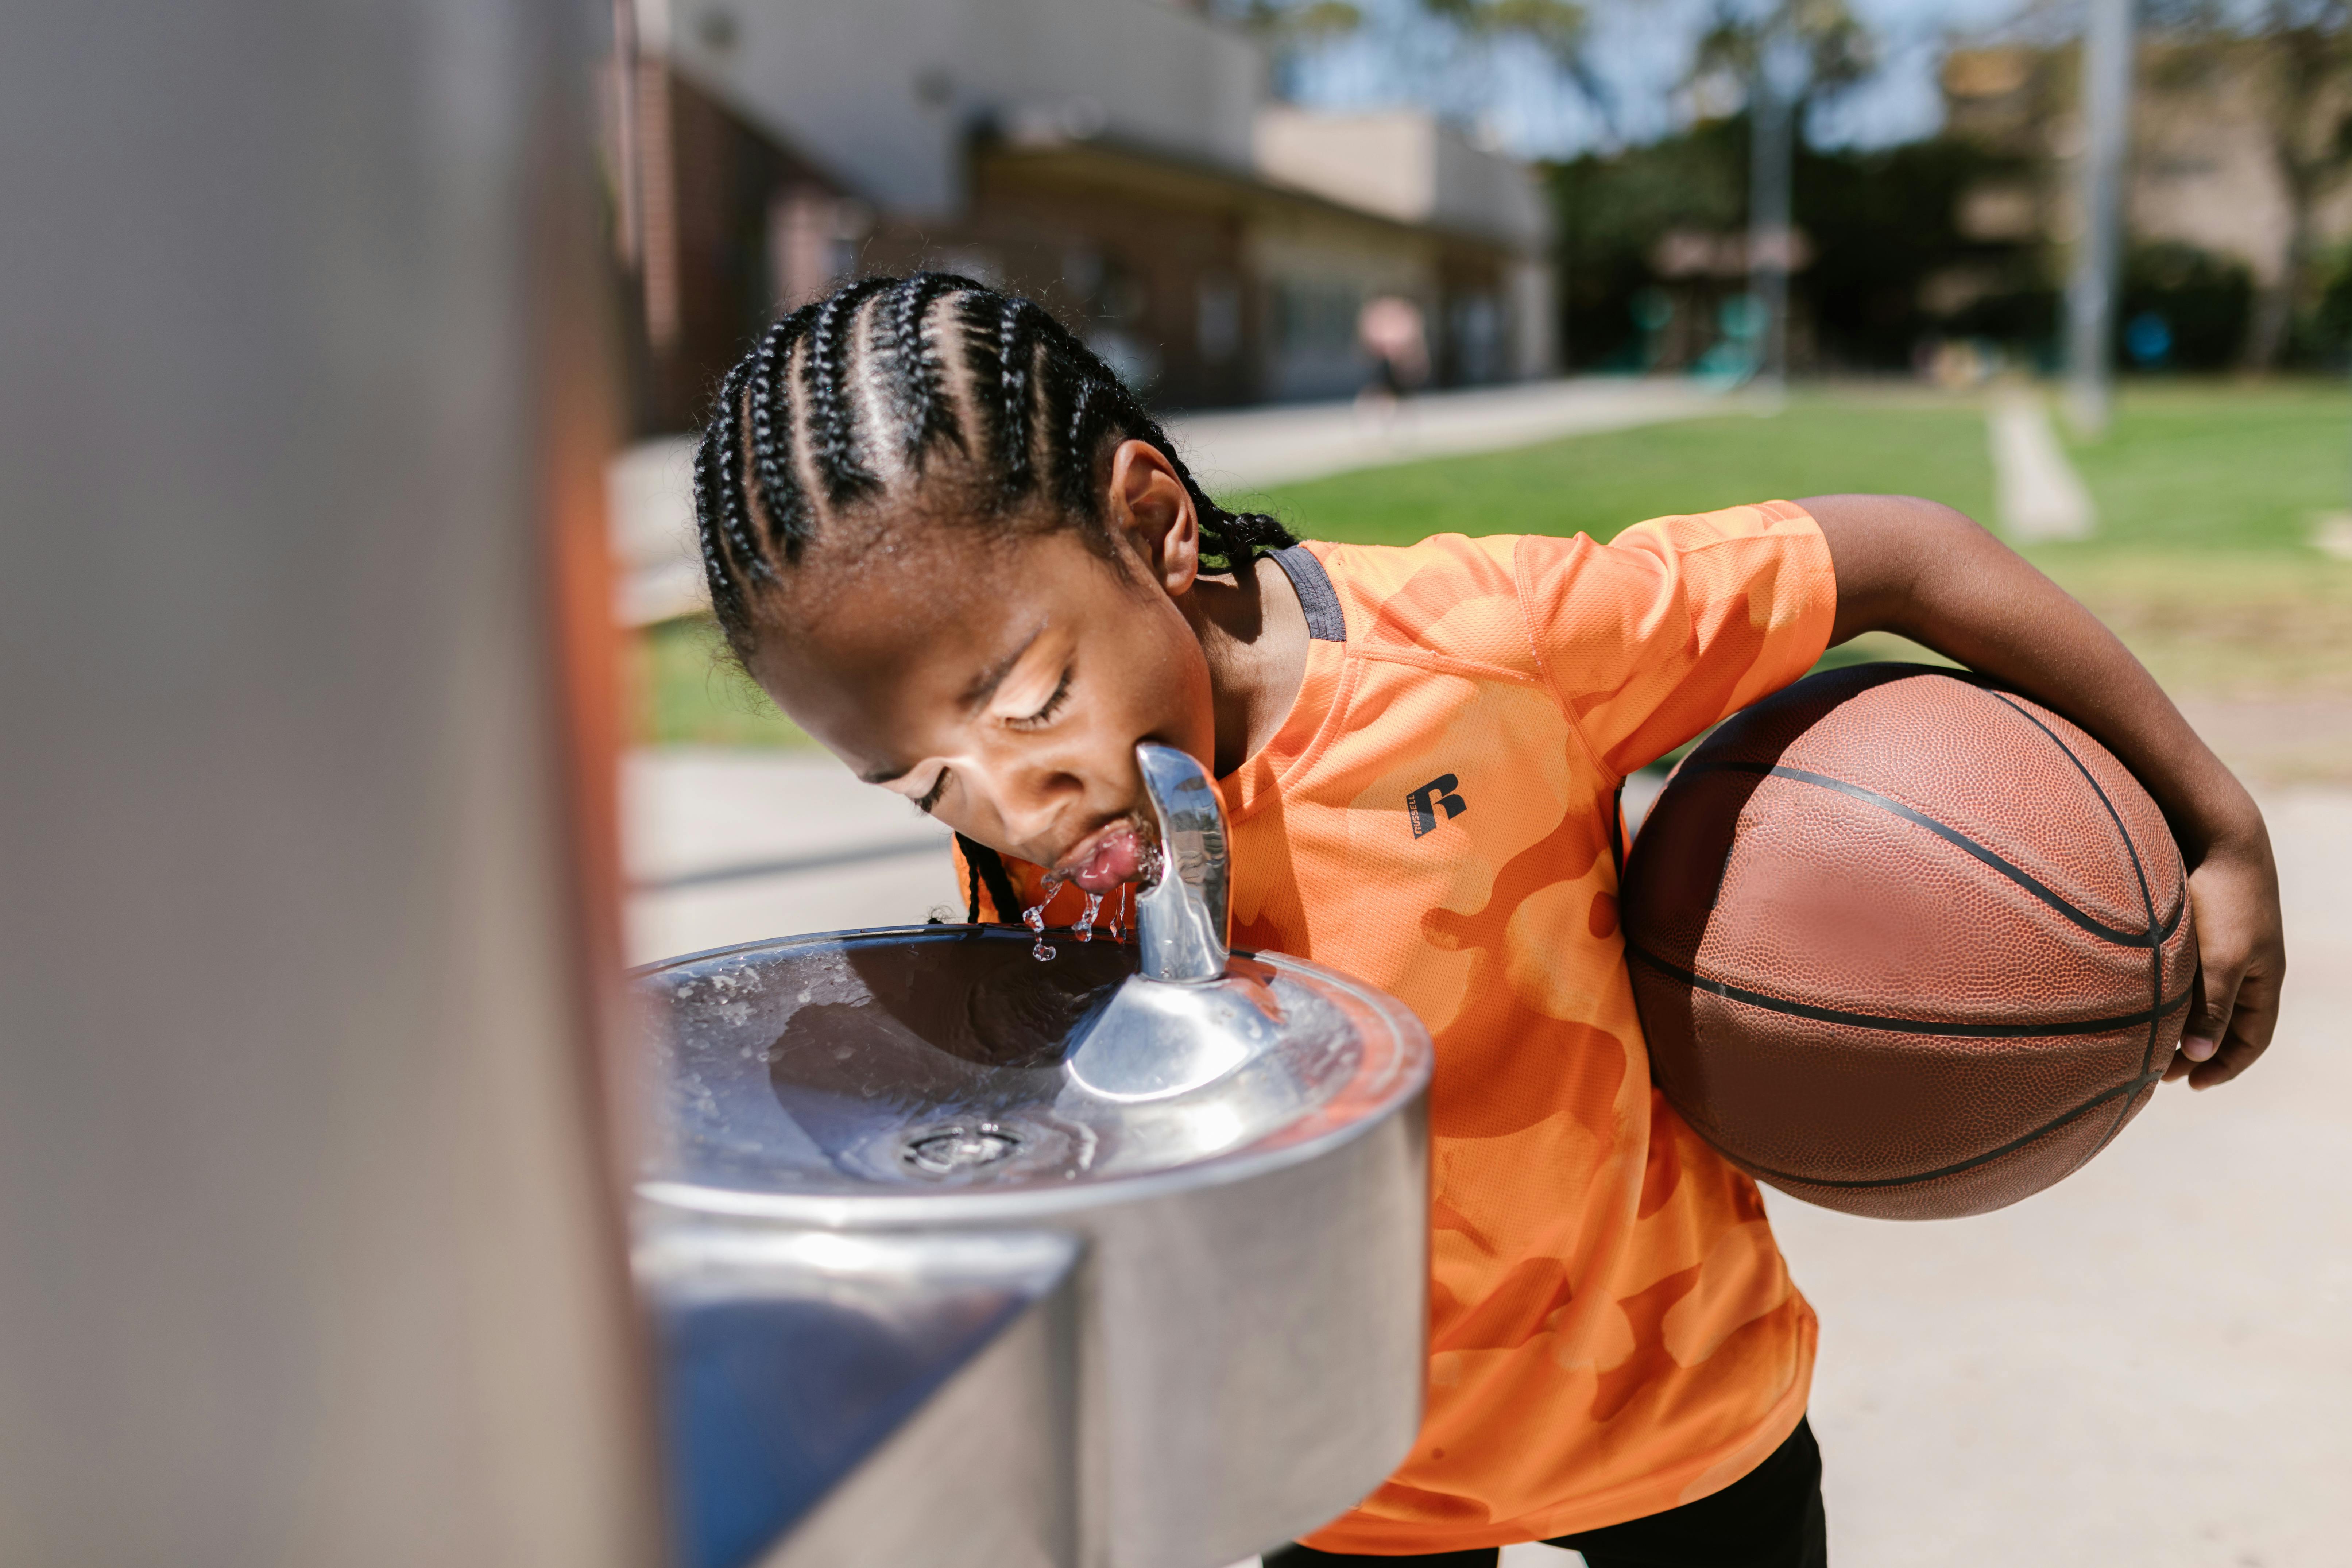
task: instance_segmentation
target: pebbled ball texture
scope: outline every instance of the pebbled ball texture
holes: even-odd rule
[[[1657,1085],[1692,1127],[1745,1171],[1792,1195],[1848,1213],[1891,1218],[1944,1218],[1995,1210],[2053,1184],[2088,1160],[2145,1104],[2173,1053],[2185,1016],[2196,956],[2182,862],[2158,807],[2129,773],[2081,729],[2037,704],[1957,671],[1882,663],[1817,674],[1734,716],[1685,760],[1646,818],[1627,866],[1623,910],[1630,968]]]

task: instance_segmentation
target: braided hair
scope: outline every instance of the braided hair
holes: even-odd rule
[[[779,586],[825,523],[925,480],[955,484],[965,514],[986,522],[1042,511],[1107,556],[1114,551],[1097,475],[1104,453],[1128,438],[1147,441],[1163,455],[1195,506],[1203,572],[1244,571],[1257,553],[1297,542],[1275,517],[1223,509],[1202,489],[1162,428],[1104,363],[1039,305],[949,273],[860,279],[776,321],[723,379],[696,453],[693,473],[699,542],[714,612],[731,652],[750,666],[761,590]],[[975,921],[983,879],[1001,915],[1011,915],[1011,883],[994,852],[958,836],[972,874],[970,904]]]

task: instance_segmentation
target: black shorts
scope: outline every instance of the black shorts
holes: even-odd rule
[[[1755,1469],[1727,1488],[1690,1503],[1633,1521],[1552,1539],[1546,1543],[1579,1552],[1589,1568],[1826,1568],[1825,1515],[1820,1487],[1822,1462],[1808,1421],[1801,1420],[1790,1436]],[[1420,1565],[1423,1568],[1495,1568],[1497,1548],[1404,1556],[1339,1555],[1294,1544],[1265,1554],[1265,1568],[1316,1568],[1327,1564]]]

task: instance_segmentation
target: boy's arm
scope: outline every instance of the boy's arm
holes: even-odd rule
[[[1842,494],[1802,500],[1828,542],[1836,575],[1837,603],[1832,645],[1874,629],[1901,634],[2049,704],[2102,742],[2145,784],[2170,824],[2188,866],[2200,966],[2199,984],[2169,1079],[2186,1073],[2196,1089],[2224,1082],[2244,1069],[2268,1045],[2274,1026],[2284,960],[2276,868],[2263,816],[2247,792],[2195,733],[2152,678],[2095,617],[2027,563],[1959,512],[1937,503],[1905,497]]]

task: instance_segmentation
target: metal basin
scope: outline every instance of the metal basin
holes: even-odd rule
[[[1137,977],[1138,948],[1055,934],[1055,959],[1037,962],[1024,931],[938,926],[803,938],[692,956],[643,971],[637,984],[656,1025],[654,1139],[641,1191],[639,1264],[662,1341],[684,1559],[708,1564],[948,1561],[1150,1568],[1218,1568],[1332,1518],[1377,1484],[1406,1453],[1419,1420],[1425,1316],[1427,1035],[1402,1005],[1344,977],[1288,958],[1234,956],[1219,978],[1188,984]]]

